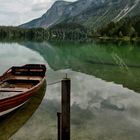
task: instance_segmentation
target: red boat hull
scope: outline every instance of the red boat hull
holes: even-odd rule
[[[8,72],[7,74],[9,78],[5,79],[9,82],[12,78],[12,83],[14,78],[14,82],[16,78],[15,86],[18,86],[18,88],[14,88],[15,92],[19,87],[19,85],[18,81],[21,81],[21,78],[24,79],[24,83],[25,82],[25,78],[27,82],[27,84],[23,83],[25,84],[20,84],[21,87],[20,88],[21,89],[20,93],[14,96],[9,97],[1,99],[0,100],[0,116],[1,116],[12,111],[21,106],[29,100],[32,96],[38,92],[45,81],[46,77],[45,79],[45,73],[46,69],[43,67],[44,68],[41,72],[41,73],[44,72],[44,75],[41,74],[40,78],[38,72],[37,76],[35,75],[31,75],[25,74],[25,73],[24,71],[24,76],[22,75],[15,76],[15,75],[10,76],[10,73],[12,73],[12,71]],[[27,87],[38,78],[38,76],[40,80],[38,80],[38,83],[30,88],[28,89]],[[6,75],[5,73],[3,77],[2,75],[1,81],[3,81],[4,77],[6,77]],[[7,88],[1,88],[0,90],[2,91],[7,90]],[[11,92],[12,92],[13,88],[8,88],[8,91]],[[27,79],[36,79],[33,81],[31,81]],[[34,68],[34,72],[36,69],[37,68]],[[18,79],[20,76],[20,80]],[[23,92],[22,89],[22,87],[23,88]],[[26,87],[26,90],[24,90],[25,89]],[[39,71],[39,67],[38,70]],[[33,72],[33,69],[32,70]]]

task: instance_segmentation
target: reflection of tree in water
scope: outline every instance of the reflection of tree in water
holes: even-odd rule
[[[60,42],[51,42],[50,44],[45,42],[41,43],[27,42],[21,43],[21,44],[27,47],[40,53],[48,63],[51,68],[55,70],[66,69],[70,68],[71,69],[75,71],[79,71],[85,73],[96,76],[97,77],[103,79],[107,81],[112,81],[119,84],[123,84],[122,85],[138,92],[140,92],[139,80],[140,74],[140,63],[139,65],[140,59],[140,49],[137,44],[130,44],[124,43],[120,44],[110,43],[92,43]]]

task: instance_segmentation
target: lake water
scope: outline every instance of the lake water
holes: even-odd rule
[[[138,44],[114,43],[100,43],[96,42],[88,43],[60,42],[43,42],[39,43],[35,42],[22,42],[18,43],[0,43],[0,75],[8,68],[13,65],[20,65],[28,63],[42,63],[47,65],[47,84],[62,80],[61,79],[65,77],[66,72],[71,79],[72,84],[71,99],[71,140],[79,140],[77,139],[85,140],[139,140],[140,136],[140,83],[140,48]],[[13,128],[17,126],[11,124],[19,124],[21,120],[16,115],[16,111],[13,117],[9,116],[6,121],[0,123],[0,140],[8,139],[13,140],[57,140],[57,114],[60,110],[60,83],[53,85],[47,85],[46,93],[40,105],[34,111],[33,115],[28,117],[25,122],[13,132]],[[24,109],[20,110],[21,115]]]

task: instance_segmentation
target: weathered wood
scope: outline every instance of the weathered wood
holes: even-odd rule
[[[14,66],[10,69],[12,69],[12,74],[15,75],[25,75],[28,76],[26,75],[31,76],[44,76],[44,75],[46,71],[46,67],[43,65],[30,64],[28,65],[23,66],[25,67]]]
[[[0,88],[0,92],[21,92],[29,90],[26,88]]]
[[[62,135],[61,133],[62,139],[60,140],[70,140],[70,92],[71,88],[70,90],[71,83],[70,79],[66,78],[62,80],[62,132],[61,130]]]
[[[58,123],[58,140],[61,140],[61,132],[62,128],[61,130],[62,126],[62,113],[58,112],[57,114],[58,120],[57,125]]]
[[[46,78],[45,77],[46,68],[45,65],[40,65],[40,63],[36,69],[37,65],[33,65],[33,68],[32,65],[33,64],[28,64],[20,67],[19,68],[20,71],[20,68],[23,69],[25,68],[25,71],[28,67],[28,69],[36,71],[35,70],[37,69],[37,71],[38,73],[38,69],[41,69],[40,71],[42,71],[40,74],[40,75],[31,75],[27,73],[26,75],[20,75],[20,72],[18,76],[11,70],[13,70],[15,71],[14,67],[11,68],[7,71],[1,76],[0,77],[0,92],[9,92],[10,94],[11,95],[5,98],[1,98],[0,101],[0,116],[4,115],[8,112],[9,112],[18,107],[22,105],[30,99],[33,95],[37,93],[45,81]],[[12,95],[11,93],[15,93],[14,92],[18,93],[19,91],[19,94]],[[40,79],[38,80],[36,80],[36,76],[37,78],[40,76]],[[17,78],[20,77],[20,79]],[[16,66],[15,68],[17,68]]]

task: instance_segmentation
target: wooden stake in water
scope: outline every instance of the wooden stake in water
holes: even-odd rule
[[[62,131],[61,133],[62,128],[61,130],[62,126],[62,115],[59,111],[57,114],[58,120],[57,125],[58,123],[58,133],[57,131],[58,135],[58,140],[59,140],[63,139],[61,137]]]
[[[62,104],[62,124],[61,128],[62,126],[61,135],[61,140],[70,140],[70,91],[71,83],[70,79],[66,77],[66,79],[65,77],[62,81],[62,94],[61,98],[62,96],[62,102],[61,100]]]

